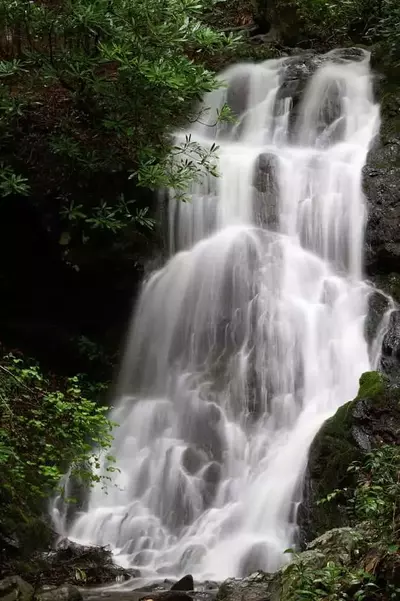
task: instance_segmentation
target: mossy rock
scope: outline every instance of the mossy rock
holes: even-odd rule
[[[339,408],[335,415],[327,420],[316,437],[311,447],[303,503],[298,514],[303,544],[330,529],[350,525],[351,520],[346,509],[347,494],[355,485],[355,475],[347,470],[351,463],[361,460],[363,455],[379,444],[400,444],[400,389],[390,384],[386,376],[377,372],[369,372],[361,375],[359,392],[356,398]],[[330,494],[335,491],[343,491],[336,494],[334,502],[320,503]]]

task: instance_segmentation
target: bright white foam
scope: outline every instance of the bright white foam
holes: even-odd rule
[[[78,541],[113,546],[118,561],[141,568],[143,576],[193,574],[199,579],[239,576],[258,568],[274,571],[286,560],[283,551],[295,542],[297,509],[309,446],[322,423],[338,406],[356,395],[359,375],[370,368],[368,350],[363,333],[368,287],[361,280],[365,209],[361,186],[361,171],[370,144],[379,127],[379,108],[373,103],[368,63],[367,53],[354,63],[326,55],[293,112],[293,98],[282,93],[290,65],[287,60],[269,61],[260,65],[238,65],[221,74],[228,86],[204,98],[210,112],[188,133],[207,147],[218,140],[220,179],[207,176],[189,190],[193,202],[184,204],[170,199],[171,244],[177,254],[145,284],[134,315],[119,382],[118,405],[111,418],[121,424],[115,433],[114,454],[121,472],[106,496],[99,486],[91,493],[87,510],[78,516],[67,535]],[[213,125],[218,110],[227,100],[240,118],[235,125]],[[260,188],[261,161],[268,165]]]

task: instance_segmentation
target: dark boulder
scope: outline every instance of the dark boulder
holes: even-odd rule
[[[370,153],[367,164],[363,170],[363,180],[364,190],[368,203],[368,217],[365,241],[366,245],[365,252],[365,261],[367,270],[371,275],[382,273],[388,273],[399,270],[400,261],[400,137],[375,149]]]
[[[339,408],[335,415],[326,422],[314,440],[310,452],[303,501],[298,515],[303,544],[332,528],[349,525],[349,517],[346,510],[346,499],[339,494],[333,503],[319,505],[318,502],[334,491],[354,487],[354,475],[347,470],[351,463],[359,460],[376,445],[384,443],[391,444],[400,444],[400,388],[391,384],[386,376],[377,372],[367,372],[360,379],[360,389],[356,398]]]
[[[173,591],[193,591],[194,589],[194,583],[193,576],[189,574],[190,575],[187,575],[182,578],[172,586],[170,590]]]

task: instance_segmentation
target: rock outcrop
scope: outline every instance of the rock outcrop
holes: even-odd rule
[[[381,129],[379,137],[370,152],[363,173],[363,184],[368,206],[368,218],[366,232],[365,264],[367,272],[372,276],[383,274],[387,276],[392,272],[398,273],[400,269],[400,124],[400,98],[398,81],[389,81],[387,77],[380,77],[377,81],[377,93],[378,99],[381,103]]]
[[[347,470],[350,464],[361,459],[364,454],[370,452],[377,444],[400,444],[400,389],[391,383],[385,375],[375,372],[367,372],[361,377],[359,393],[356,398],[339,408],[335,415],[326,422],[313,442],[310,453],[304,500],[299,512],[299,520],[303,543],[311,540],[329,529],[349,524],[345,499],[339,494],[334,503],[320,505],[318,502],[334,491],[354,487],[354,475]]]

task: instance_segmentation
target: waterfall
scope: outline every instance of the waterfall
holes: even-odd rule
[[[257,569],[274,571],[286,561],[284,550],[297,543],[296,518],[310,443],[326,418],[357,393],[359,375],[370,368],[369,349],[363,333],[369,288],[362,278],[363,233],[366,216],[361,177],[369,147],[379,128],[379,107],[374,103],[368,53],[354,49],[311,58],[306,75],[301,57],[232,66],[220,75],[223,86],[204,98],[200,120],[187,131],[177,133],[177,142],[188,135],[206,149],[217,143],[219,178],[206,173],[188,189],[189,202],[183,202],[170,193],[168,217],[172,255],[169,261],[144,284],[130,327],[112,419],[118,423],[113,450],[120,472],[106,494],[99,485],[91,492],[86,509],[77,515],[67,534],[75,541],[111,546],[119,563],[140,568],[143,577],[175,577],[191,571],[199,580],[241,576]],[[237,118],[232,122],[217,122],[218,111],[227,103]]]

